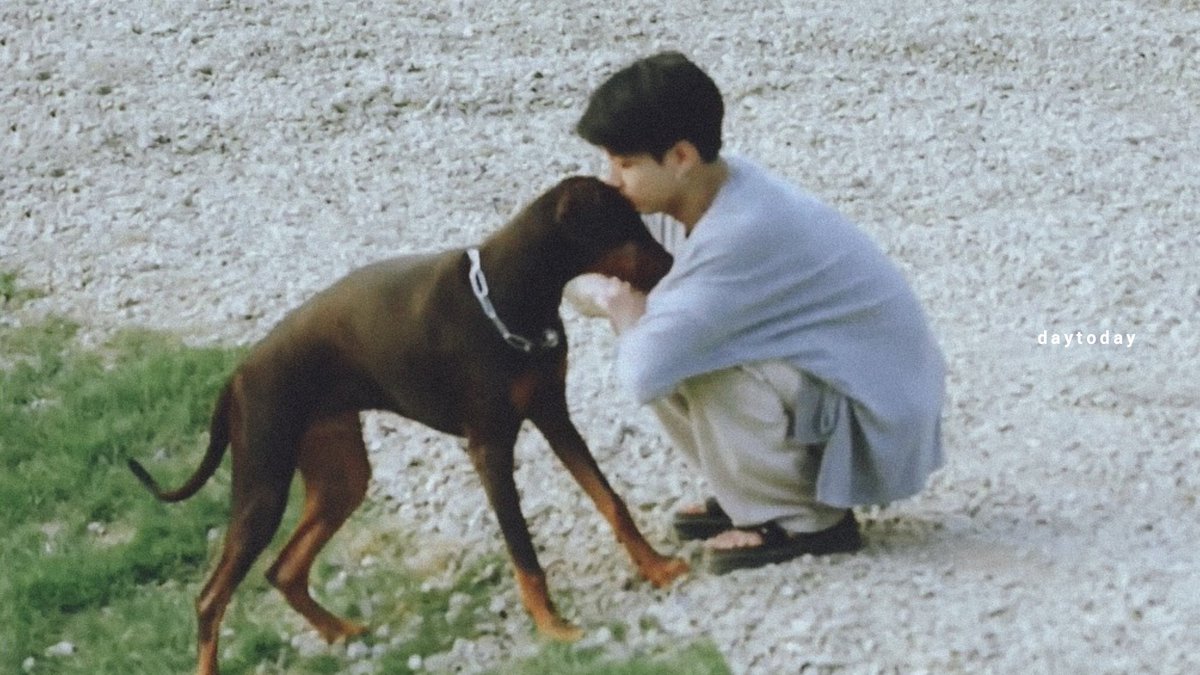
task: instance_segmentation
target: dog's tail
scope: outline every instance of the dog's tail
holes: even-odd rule
[[[210,421],[210,438],[208,447],[200,465],[184,485],[175,490],[164,491],[157,482],[141,464],[132,458],[128,460],[129,468],[144,486],[160,500],[166,502],[178,502],[193,496],[211,477],[220,465],[230,440],[229,419],[232,394],[232,382],[225,386],[219,397]]]

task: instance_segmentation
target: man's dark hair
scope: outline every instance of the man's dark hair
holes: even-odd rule
[[[715,160],[721,147],[721,130],[724,108],[720,91],[710,77],[682,54],[672,51],[657,54],[637,61],[617,72],[597,88],[590,98],[586,110],[576,126],[577,133],[588,142],[617,155],[649,153],[659,162],[680,139],[694,144],[705,163]]]

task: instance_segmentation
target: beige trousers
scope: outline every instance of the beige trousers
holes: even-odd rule
[[[684,381],[674,393],[651,404],[669,439],[707,479],[716,498],[738,527],[746,527],[773,520],[791,532],[811,532],[832,527],[842,518],[846,510],[819,503],[814,495],[821,454],[821,445],[806,445],[787,438],[797,394],[809,381],[801,370],[781,360],[748,364],[695,376]]]

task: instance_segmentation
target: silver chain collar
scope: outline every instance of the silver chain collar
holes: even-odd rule
[[[469,278],[472,289],[484,313],[492,322],[505,342],[512,347],[526,354],[531,353],[535,348],[552,349],[560,345],[560,336],[556,330],[548,328],[544,331],[540,342],[536,343],[529,339],[511,332],[500,318],[489,297],[489,289],[481,266],[479,249],[470,247],[466,252],[471,264],[469,274]]]

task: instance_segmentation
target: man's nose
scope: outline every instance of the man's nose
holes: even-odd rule
[[[603,175],[602,179],[605,183],[619,190],[623,187],[622,186],[618,172],[614,169],[610,169]]]

